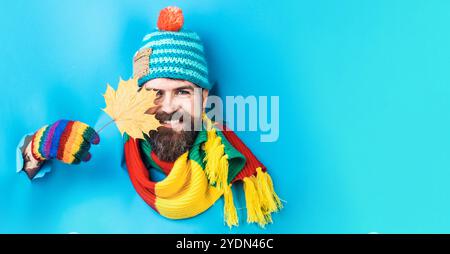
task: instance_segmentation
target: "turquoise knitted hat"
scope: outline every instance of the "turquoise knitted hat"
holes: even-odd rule
[[[206,89],[211,89],[212,85],[209,81],[207,63],[205,57],[203,45],[198,35],[194,32],[182,29],[184,21],[182,10],[177,7],[168,7],[160,11],[158,22],[158,29],[145,36],[143,40],[143,45],[134,56],[133,63],[133,76],[138,79],[139,86],[150,80],[157,78],[169,78],[186,80]]]

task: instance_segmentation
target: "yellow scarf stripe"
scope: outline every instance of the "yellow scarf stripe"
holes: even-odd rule
[[[186,156],[182,155],[184,163],[178,162],[180,158],[175,163],[171,173],[178,173],[178,171],[185,171],[186,175],[184,179],[178,179],[182,184],[182,188],[177,190],[177,195],[173,195],[165,198],[158,196],[156,200],[155,205],[159,213],[164,216],[171,219],[182,219],[195,216],[203,212],[213,205],[222,194],[223,192],[212,186],[208,182],[203,169],[198,163],[192,160],[186,160],[187,153]],[[165,189],[168,185],[161,186],[157,182],[156,187],[156,193],[165,193]],[[178,183],[172,182],[175,184],[180,184]]]
[[[190,173],[187,169],[188,152],[186,152],[177,159],[172,169],[170,174],[163,180],[159,182],[155,185],[155,193],[157,197],[168,198],[175,197],[190,180]]]
[[[221,137],[217,136],[213,127],[207,131],[208,139],[204,146],[205,154],[205,170],[194,160],[189,160],[187,152],[178,158],[175,162],[170,174],[166,178],[155,185],[155,193],[157,197],[155,205],[159,212],[164,216],[173,219],[180,219],[194,216],[208,209],[220,196],[224,195],[224,220],[229,227],[238,225],[238,218],[236,209],[234,204],[231,184],[228,184],[228,156],[224,151],[224,146],[221,141]]]

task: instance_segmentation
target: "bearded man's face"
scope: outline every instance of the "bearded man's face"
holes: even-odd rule
[[[153,90],[156,92],[155,107],[149,110],[149,114],[155,114],[156,119],[160,121],[161,125],[157,130],[153,130],[149,132],[150,142],[153,150],[160,160],[172,162],[184,153],[189,150],[194,142],[198,132],[201,128],[202,120],[202,114],[204,111],[208,94],[208,90],[202,89],[188,81],[174,79],[158,78],[146,82],[143,87],[148,90]]]

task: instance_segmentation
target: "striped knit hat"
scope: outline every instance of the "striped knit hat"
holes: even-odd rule
[[[150,80],[157,78],[169,78],[187,80],[205,89],[209,89],[213,86],[209,81],[207,63],[205,58],[203,45],[198,35],[194,32],[182,29],[184,21],[182,10],[177,7],[168,7],[161,10],[157,25],[158,29],[145,36],[143,40],[143,45],[134,56],[133,63],[133,76],[138,79],[139,86]]]

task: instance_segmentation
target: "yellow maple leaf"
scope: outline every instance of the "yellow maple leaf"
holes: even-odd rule
[[[125,132],[133,138],[144,138],[143,133],[147,133],[151,130],[157,129],[156,128],[161,125],[154,115],[148,114],[146,112],[149,108],[154,107],[154,100],[156,96],[155,92],[144,89],[138,90],[137,79],[132,78],[126,81],[120,79],[117,90],[114,90],[108,83],[105,94],[103,96],[105,100],[106,106],[103,110],[105,112],[112,118],[122,135]]]

